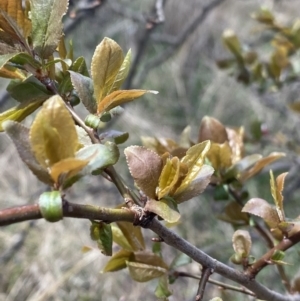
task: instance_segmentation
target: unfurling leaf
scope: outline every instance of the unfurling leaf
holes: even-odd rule
[[[124,58],[123,52],[120,46],[113,40],[108,38],[104,38],[101,43],[97,46],[92,59],[91,68],[91,73],[94,84],[94,94],[98,105],[102,100],[108,93],[113,85],[116,77],[122,65]]]
[[[104,255],[111,256],[112,254],[112,244],[113,242],[111,225],[103,222],[96,222],[92,221],[92,224],[90,228],[90,235],[93,240],[97,242],[98,246],[98,247]]]
[[[162,160],[155,152],[144,147],[136,146],[130,146],[124,150],[126,157],[129,170],[136,184],[145,194],[151,198],[156,198],[156,188],[158,185],[158,180],[162,170]]]
[[[63,101],[59,96],[53,96],[44,103],[43,107],[36,117],[30,129],[30,140],[33,151],[37,160],[43,167],[47,168],[64,159],[74,157],[79,143],[74,122]]]
[[[168,269],[168,265],[165,263],[161,257],[155,254],[148,251],[139,251],[131,254],[129,261],[132,262],[142,263],[150,265],[155,266],[161,267],[165,269]]]
[[[232,164],[232,151],[230,147],[228,142],[227,141],[222,144],[214,143],[212,143],[209,151],[207,155],[207,157],[213,167],[216,171],[225,169],[231,166]]]
[[[46,1],[34,0],[30,0],[31,8],[32,32],[32,37],[34,49],[37,54],[42,58],[46,59],[50,57],[55,50],[62,36],[62,28],[63,30],[62,18],[65,14],[67,10],[68,6],[68,0],[50,0]]]
[[[155,94],[159,93],[157,91],[145,90],[119,90],[113,92],[102,99],[98,104],[97,113],[100,114],[106,111],[108,111],[122,104],[130,102],[142,96],[146,93],[151,93]]]
[[[249,256],[252,243],[250,235],[248,231],[242,230],[237,230],[233,235],[232,241],[233,245],[233,248],[236,254],[237,254],[243,258],[247,258]]]
[[[173,194],[170,192],[175,191],[175,190],[180,177],[180,162],[177,156],[172,158],[167,158],[167,160],[163,168],[159,178],[159,181],[157,193],[158,199],[160,199],[164,197]]]
[[[152,212],[156,214],[166,221],[170,223],[177,223],[180,218],[180,214],[178,210],[176,202],[170,198],[163,198],[158,201],[153,199],[148,200],[145,207],[145,210]]]
[[[133,251],[133,250],[130,244],[124,235],[122,231],[117,225],[113,224],[112,225],[113,241],[117,244],[122,248],[129,251]]]
[[[95,99],[94,98],[93,93],[94,95],[93,83],[91,79],[90,78],[80,74],[80,73],[69,71],[70,73],[72,84],[75,89],[77,92],[80,99],[88,111],[93,114],[97,112],[97,104]]]
[[[124,250],[123,249],[118,252],[114,254],[111,258],[106,264],[102,271],[102,273],[117,271],[122,269],[126,268],[126,263],[129,259],[133,252],[132,251]]]
[[[22,160],[39,180],[49,185],[53,183],[49,175],[47,170],[39,164],[35,158],[30,144],[29,137],[29,129],[18,123],[13,121],[3,121],[3,127],[5,131],[9,136],[12,140],[15,145],[19,155]]]
[[[200,126],[198,140],[198,142],[202,142],[206,140],[211,140],[211,141],[216,143],[221,144],[227,141],[228,141],[228,136],[226,130],[226,129],[223,124],[222,124],[216,119],[212,117],[206,116],[202,119]]]
[[[270,170],[270,179],[271,193],[273,197],[278,215],[281,222],[285,220],[285,217],[283,205],[283,197],[282,193],[284,186],[284,180],[288,173],[287,172],[280,175],[276,178],[276,183],[274,177],[272,170],[271,172]]]
[[[59,191],[52,191],[50,192],[45,192],[40,195],[39,202],[39,209],[43,218],[50,222],[56,222],[62,219],[63,217],[63,207],[62,198]]]
[[[158,278],[162,276],[167,273],[167,269],[157,266],[134,262],[127,262],[127,267],[128,267],[131,278],[138,282],[146,282],[156,278]]]

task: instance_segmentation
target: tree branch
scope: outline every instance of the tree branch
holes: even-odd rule
[[[195,300],[197,301],[201,301],[203,299],[205,290],[206,284],[208,281],[210,276],[213,272],[213,270],[209,268],[203,266],[201,276],[199,283],[197,294]]]
[[[275,301],[300,301],[300,295],[294,296],[285,296],[271,290],[260,284],[253,279],[254,272],[259,270],[267,265],[263,258],[270,258],[275,250],[269,251],[264,257],[257,262],[245,273],[238,271],[222,263],[211,257],[188,242],[175,233],[163,226],[158,220],[154,219],[149,224],[149,228],[165,241],[164,242],[189,256],[198,263],[223,276],[244,286],[256,294],[257,298]],[[126,209],[113,209],[90,205],[76,204],[65,201],[63,208],[63,216],[68,217],[98,220],[102,220],[107,222],[120,221],[134,222],[136,212]],[[40,219],[42,216],[39,209],[39,204],[16,207],[0,210],[0,226],[3,226],[16,223],[27,220]],[[300,241],[300,231],[289,238],[284,240],[276,246],[276,250],[286,250],[295,244]]]

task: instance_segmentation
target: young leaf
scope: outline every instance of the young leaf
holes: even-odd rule
[[[193,178],[188,176],[190,175],[188,174],[180,186],[175,192],[173,196],[173,197],[177,203],[178,204],[186,201],[196,196],[197,196],[203,192],[210,182],[210,178],[214,172],[214,168],[208,165],[204,165],[201,167],[199,167],[198,172],[197,174],[193,175]]]
[[[76,153],[75,158],[82,160],[88,160],[88,165],[79,173],[82,175],[92,174],[96,173],[100,171],[104,168],[108,166],[113,165],[118,161],[119,157],[119,149],[114,143],[110,142],[106,142],[106,144],[100,144],[88,145],[82,148]]]
[[[117,224],[120,229],[134,251],[140,251],[145,249],[145,244],[143,236],[140,227],[136,227],[131,224],[133,223],[123,222],[117,222]]]
[[[226,46],[232,53],[237,59],[239,63],[243,64],[242,48],[238,39],[234,32],[231,30],[225,30],[223,34],[223,41]]]
[[[50,171],[51,178],[52,178],[55,183],[62,184],[69,179],[73,177],[79,173],[89,162],[88,160],[81,160],[74,158],[67,158],[58,162],[51,166]]]
[[[149,265],[141,263],[131,262],[126,262],[131,278],[138,282],[146,282],[156,278],[158,278],[166,274],[167,270],[158,266]]]
[[[96,222],[92,221],[92,224],[90,228],[90,235],[93,240],[97,242],[98,246],[98,247],[101,251],[101,253],[105,255],[110,256],[112,255],[112,245],[113,241],[112,236],[112,232],[111,225],[103,222]]]
[[[44,103],[43,107],[36,117],[30,129],[30,140],[33,151],[37,160],[43,167],[47,168],[60,161],[67,158],[71,158],[75,156],[75,152],[79,144],[74,122],[63,101],[58,95],[57,95],[50,98]]]
[[[91,79],[90,78],[80,74],[80,73],[69,71],[70,73],[72,84],[74,88],[77,92],[80,99],[86,108],[91,114],[95,114],[97,111],[97,104],[95,99],[94,98],[93,93],[94,95],[93,83]]]
[[[251,198],[245,205],[242,210],[242,212],[246,212],[260,217],[272,228],[274,228],[279,224],[280,220],[277,213],[276,209],[271,206],[268,202],[263,199],[257,198]]]
[[[222,144],[214,143],[212,143],[209,151],[207,155],[207,157],[213,167],[216,171],[225,169],[231,166],[232,164],[232,151],[230,147],[228,142],[227,141]]]
[[[206,116],[202,119],[200,126],[198,140],[198,142],[202,142],[207,140],[211,140],[211,141],[216,143],[221,144],[229,140],[227,134],[226,129],[223,124],[222,124],[216,119],[212,117]]]
[[[250,235],[248,231],[242,230],[239,230],[235,231],[232,238],[233,248],[235,252],[237,255],[243,257],[241,258],[246,258],[249,256],[252,243]]]
[[[154,152],[144,147],[136,146],[129,146],[124,151],[131,176],[132,176],[136,184],[145,194],[151,198],[156,198],[156,188],[158,185],[158,180],[162,170],[162,161],[160,157]]]
[[[104,38],[100,44],[97,47],[92,58],[91,69],[92,78],[94,83],[94,94],[98,105],[107,94],[110,90],[121,67],[123,62],[124,58],[123,52],[120,46],[114,41],[108,38]]]
[[[2,124],[4,121],[8,120],[17,121],[21,121],[24,119],[42,105],[43,101],[39,100],[38,101],[28,102],[30,103],[26,102],[19,104],[19,105],[1,113],[0,114],[0,132],[3,131]]]
[[[174,200],[172,200],[169,198],[163,198],[158,201],[153,199],[148,200],[145,207],[145,210],[152,212],[156,214],[166,221],[170,223],[177,223],[180,218],[180,214],[178,210],[177,205]]]
[[[12,79],[16,79],[25,80],[26,78],[26,77],[25,73],[21,70],[15,67],[11,66],[7,64],[0,68],[0,77],[5,78]]]
[[[243,142],[244,138],[244,128],[242,127],[238,128],[234,128],[236,129],[230,128],[226,128],[226,130],[230,147],[232,151],[232,157],[231,155],[232,163],[233,164],[234,164],[239,161],[243,157],[244,151],[244,146]]]
[[[279,152],[272,152],[266,157],[262,158],[255,163],[255,165],[248,170],[244,172],[241,176],[240,180],[244,182],[245,181],[251,177],[258,173],[265,167],[275,161],[285,156],[285,153]]]
[[[159,93],[157,91],[145,90],[119,90],[113,92],[102,99],[98,104],[97,113],[100,114],[106,111],[108,111],[119,105],[130,102],[142,96],[146,93],[151,93],[155,94]]]
[[[45,192],[40,195],[39,202],[39,207],[41,214],[47,221],[52,222],[56,222],[62,219],[63,217],[63,209],[62,198],[60,194],[60,192],[55,190],[50,192]]]
[[[114,80],[113,84],[107,94],[109,94],[115,91],[120,89],[129,72],[131,61],[131,50],[129,50],[126,55],[120,68]]]
[[[99,135],[99,139],[103,140],[106,139],[113,139],[116,144],[121,144],[125,142],[126,142],[129,137],[129,133],[127,132],[123,132],[114,130],[110,130],[105,132]]]
[[[48,173],[48,171],[37,162],[32,151],[29,139],[29,129],[18,123],[13,121],[4,121],[3,124],[3,128],[12,140],[15,145],[19,155],[22,160],[39,180],[51,186],[53,183]]]
[[[126,268],[126,263],[129,259],[129,258],[132,254],[132,252],[127,250],[123,250],[123,249],[116,253],[115,253],[107,263],[103,269],[102,272],[103,273],[117,271]]]
[[[34,49],[37,54],[42,58],[46,59],[52,55],[56,48],[62,36],[62,28],[63,30],[62,18],[65,14],[67,10],[68,6],[68,0],[49,0],[45,1],[35,0],[30,0],[31,8],[32,32],[32,37]]]

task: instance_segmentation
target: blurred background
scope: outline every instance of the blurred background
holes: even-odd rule
[[[94,50],[104,37],[112,38],[127,52],[130,47],[133,53],[133,64],[124,88],[140,88],[160,91],[158,95],[148,95],[125,106],[125,111],[120,117],[108,124],[108,128],[129,132],[130,139],[121,146],[121,150],[130,145],[141,145],[141,136],[167,137],[178,141],[180,134],[187,125],[191,125],[191,139],[196,141],[201,120],[205,114],[219,119],[223,124],[235,127],[243,125],[247,136],[251,140],[253,128],[258,124],[264,137],[255,143],[246,145],[246,152],[267,154],[273,151],[285,151],[288,157],[273,167],[275,172],[290,171],[285,190],[287,216],[294,218],[299,214],[295,208],[299,201],[299,152],[300,148],[299,115],[287,108],[287,103],[299,100],[300,84],[295,80],[281,87],[269,87],[262,92],[254,85],[246,85],[236,80],[234,73],[218,68],[216,62],[232,56],[222,42],[222,34],[227,29],[233,30],[245,47],[258,48],[263,58],[267,58],[272,47],[260,24],[251,17],[262,5],[269,9],[282,25],[291,25],[300,14],[299,1],[293,0],[245,0],[241,1],[227,0],[146,1],[128,0],[95,1],[91,0],[72,0],[65,21],[66,41],[73,41],[75,56],[84,56],[89,67]],[[42,220],[8,226],[0,229],[0,301],[79,300],[104,300],[108,301],[155,300],[154,292],[157,282],[137,283],[130,279],[127,269],[117,273],[103,274],[99,273],[108,259],[97,250],[96,245],[89,237],[89,222],[82,220],[65,219],[61,222],[50,224]],[[227,263],[233,253],[231,239],[234,229],[216,218],[227,202],[216,202],[209,191],[179,208],[182,214],[182,223],[173,229],[201,249],[217,259]],[[46,189],[24,166],[8,138],[0,134],[0,208],[37,202],[39,194]],[[112,206],[119,204],[121,199],[113,185],[103,178],[89,177],[82,180],[68,191],[67,199],[73,202]],[[171,286],[173,293],[169,300],[194,300],[198,285],[197,280],[180,278]],[[263,171],[261,175],[248,182],[247,187],[252,197],[260,197],[271,201],[268,171]],[[277,291],[285,292],[275,267],[269,266],[257,278],[264,284]],[[229,292],[208,284],[205,300],[219,295],[225,300],[254,300],[242,294]],[[288,252],[285,260],[291,264],[286,267],[288,278],[296,274],[300,248],[296,247]],[[4,79],[1,83],[0,112],[14,105],[14,100],[8,98],[5,89],[7,83]],[[129,179],[124,155],[115,167],[124,177]],[[169,264],[178,253],[163,245],[164,258]],[[259,257],[267,249],[262,242],[253,246],[252,255]],[[199,266],[193,263],[181,269],[199,275]],[[83,246],[94,246],[95,250],[83,255],[81,250]],[[151,251],[151,232],[145,231],[147,245]],[[33,121],[31,116],[24,121],[29,125]],[[259,239],[257,232],[252,231],[253,239]],[[78,107],[80,114],[85,114],[84,108]],[[217,274],[213,279],[222,280]],[[295,53],[295,58],[299,61],[299,54]]]

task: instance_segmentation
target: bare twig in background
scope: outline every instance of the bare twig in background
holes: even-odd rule
[[[157,0],[154,6],[150,15],[146,20],[146,22],[143,31],[140,35],[140,38],[137,44],[137,51],[130,70],[129,74],[125,83],[125,89],[127,89],[131,88],[134,78],[137,72],[137,69],[139,65],[147,47],[148,43],[150,40],[150,36],[153,31],[157,26],[165,21],[165,18],[163,8],[165,4],[165,0]]]
[[[76,1],[76,3],[70,12],[69,17],[64,23],[64,34],[68,34],[72,31],[88,16],[98,8],[99,8],[104,4],[105,0],[95,0],[91,1],[87,0],[79,0],[81,1]]]
[[[35,221],[30,221],[26,227],[19,233],[15,235],[15,237],[14,241],[11,246],[6,249],[4,253],[0,255],[0,265],[3,264],[7,263],[15,254],[17,252],[21,249],[24,244],[28,234],[29,234],[31,228],[35,225]]]
[[[182,31],[165,51],[161,53],[144,65],[141,72],[138,74],[136,82],[135,81],[134,86],[141,86],[145,80],[150,70],[158,66],[167,60],[173,55],[195,30],[206,18],[211,11],[226,0],[215,0],[206,6],[201,10],[200,14],[190,21]]]

